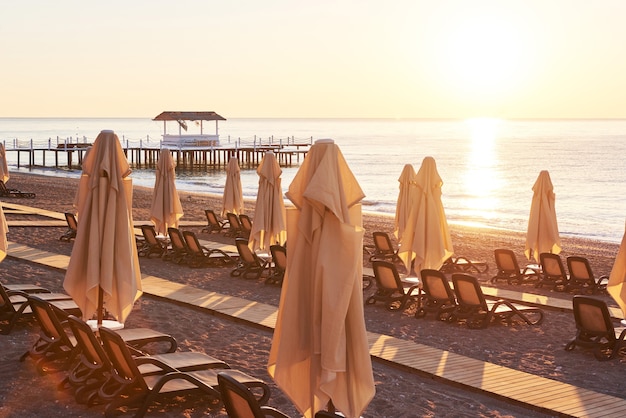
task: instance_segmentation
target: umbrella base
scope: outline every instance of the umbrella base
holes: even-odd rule
[[[119,330],[124,328],[124,324],[114,320],[103,320],[101,326],[102,327],[107,328],[111,330]],[[98,328],[97,320],[86,320],[87,324],[91,327],[92,330],[96,331]]]

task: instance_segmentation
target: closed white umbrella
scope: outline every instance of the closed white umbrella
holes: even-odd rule
[[[431,157],[425,157],[415,177],[415,183],[416,191],[414,195],[405,230],[399,242],[398,256],[402,259],[408,271],[411,272],[411,266],[417,274],[423,269],[431,269],[438,270],[453,253],[453,246],[441,197],[443,181],[438,173],[435,160]]]
[[[242,188],[240,176],[240,168],[238,164],[238,159],[235,157],[230,157],[226,170],[226,178],[223,196],[223,202],[221,216],[225,217],[227,213],[233,213],[238,215],[244,213],[244,205]]]
[[[83,163],[83,179],[78,186],[86,188],[78,192],[80,196],[78,211],[80,218],[75,241],[64,281],[64,288],[80,307],[84,318],[88,319],[95,313],[100,325],[105,309],[118,321],[123,323],[132,309],[134,303],[141,295],[141,276],[133,227],[132,208],[132,183],[129,175],[131,171],[116,134],[112,131],[102,131],[96,139],[91,150]]]
[[[288,255],[277,320],[268,363],[268,371],[278,385],[291,399],[302,414],[308,418],[331,403],[348,418],[358,417],[373,397],[375,392],[363,311],[362,282],[362,249],[363,235],[360,203],[364,194],[337,146],[330,140],[316,142],[311,148],[289,188],[287,195],[296,208],[287,210]]]
[[[8,243],[7,236],[8,228],[4,212],[2,207],[0,204],[0,262],[4,260],[7,254],[8,248]]]
[[[182,207],[175,183],[175,169],[176,165],[169,150],[164,147],[161,151],[156,170],[155,186],[154,187],[152,204],[150,214],[150,219],[155,225],[155,230],[157,234],[166,235],[169,227],[178,228],[179,220],[183,215],[183,211]]]
[[[396,208],[394,233],[397,239],[401,239],[404,232],[411,208],[415,198],[415,193],[417,190],[415,184],[415,178],[416,174],[412,164],[406,164],[398,180],[399,182],[399,191]]]
[[[544,252],[558,254],[561,252],[561,245],[557,221],[555,205],[555,195],[553,189],[553,185],[550,177],[548,171],[544,170],[540,173],[532,189],[533,193],[527,232],[525,248],[525,254],[528,259],[534,258],[538,264],[540,261],[540,254]]]
[[[612,268],[607,286],[607,291],[619,306],[625,318],[626,318],[626,233],[625,233]]]
[[[4,183],[6,184],[9,179],[10,175],[9,176],[8,164],[6,158],[6,152],[5,147],[3,143],[0,143],[0,180]]]
[[[255,213],[249,238],[249,245],[252,251],[259,250],[264,251],[268,251],[270,246],[276,244],[283,245],[286,240],[286,230],[285,207],[282,193],[281,178],[280,178],[282,171],[276,158],[273,152],[267,151],[257,169],[257,173],[259,176],[259,183],[255,209]]]

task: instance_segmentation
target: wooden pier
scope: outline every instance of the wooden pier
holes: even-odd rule
[[[280,165],[286,167],[297,165],[303,160],[311,144],[307,143],[291,143],[287,145],[237,146],[203,147],[188,147],[170,150],[178,168],[190,170],[197,169],[215,168],[226,166],[231,156],[237,157],[242,168],[256,168],[267,151],[273,151]],[[9,154],[13,152],[17,153],[17,166],[30,168],[37,167],[48,167],[72,169],[80,169],[86,152],[91,144],[85,143],[60,144],[55,148],[51,147],[7,148],[5,152]],[[159,147],[128,146],[123,149],[132,168],[151,168],[156,167],[160,151]]]

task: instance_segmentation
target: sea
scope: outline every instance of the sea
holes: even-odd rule
[[[234,118],[218,122],[203,122],[203,133],[218,133],[222,144],[310,143],[320,139],[333,139],[338,145],[366,195],[362,203],[364,211],[394,216],[399,189],[398,179],[405,164],[411,164],[417,172],[424,157],[433,156],[443,182],[442,199],[448,223],[526,232],[534,184],[541,170],[548,170],[554,187],[558,223],[561,236],[580,237],[619,244],[624,234],[626,217],[626,120],[508,120],[481,118],[464,120],[386,119],[314,119]],[[165,128],[168,133],[178,133],[178,126],[168,125],[147,118],[0,118],[0,140],[5,144],[10,170],[62,177],[78,177],[81,170],[58,170],[53,167],[17,168],[17,153],[9,151],[14,147],[55,145],[66,141],[92,142],[102,129],[113,129],[124,143],[157,147]],[[185,170],[178,168],[176,184],[179,190],[221,195],[225,182],[225,169]],[[244,197],[254,200],[258,187],[258,176],[254,167],[242,167],[241,175]],[[133,184],[154,187],[154,169],[134,169]],[[285,192],[300,166],[283,167],[282,186]],[[188,131],[200,128],[192,123]]]

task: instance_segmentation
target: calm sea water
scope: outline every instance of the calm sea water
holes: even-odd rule
[[[562,235],[587,237],[610,242],[620,242],[623,235],[626,216],[626,120],[552,120],[546,121],[454,120],[288,119],[231,119],[218,124],[222,143],[262,141],[266,143],[272,135],[274,143],[292,136],[299,142],[331,137],[338,144],[366,194],[363,210],[393,215],[398,193],[398,178],[405,164],[412,164],[417,172],[424,156],[434,156],[443,182],[443,202],[449,222],[520,231],[525,231],[532,197],[532,186],[541,170],[549,170],[554,187],[559,228]],[[36,143],[44,143],[50,139],[54,147],[58,138],[77,137],[92,141],[101,129],[112,129],[124,140],[156,145],[162,133],[163,124],[146,118],[114,119],[55,119],[0,118],[0,139],[10,149],[16,138],[21,145],[31,139]],[[222,193],[226,175],[222,169],[205,172],[177,172],[177,186],[180,190]],[[254,168],[242,169],[242,182],[245,197],[252,198],[257,194],[258,178]],[[154,170],[135,170],[132,176],[135,184],[153,187]],[[283,173],[283,189],[287,189],[298,167],[285,167]],[[32,172],[61,176],[78,176],[80,171],[73,172],[37,169]],[[204,132],[213,133],[216,126],[212,122],[204,124]],[[15,153],[8,152],[9,163],[15,165]],[[176,133],[178,128],[168,124],[168,133]],[[190,125],[190,132],[199,132],[199,128]]]

